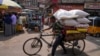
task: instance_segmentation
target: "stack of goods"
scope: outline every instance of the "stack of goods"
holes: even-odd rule
[[[56,13],[56,15],[55,17],[59,20],[62,21],[62,19],[64,19],[63,22],[60,22],[66,26],[65,28],[66,30],[65,29],[66,33],[66,37],[67,35],[66,40],[68,41],[80,39],[84,39],[86,36],[87,29],[89,26],[89,24],[87,24],[91,21],[87,19],[86,16],[90,15],[88,13],[81,10],[69,10],[71,11],[67,11],[60,13],[62,12]],[[58,13],[59,15],[57,17],[57,15]]]
[[[87,32],[87,28],[89,27],[89,24],[87,23],[91,22],[91,21],[84,17],[85,18],[78,18],[77,21],[79,24],[74,27],[77,27],[77,30],[81,32]]]
[[[73,14],[74,15],[78,15],[78,18],[76,20],[78,23],[79,24],[74,27],[77,27],[78,31],[83,32],[87,32],[87,27],[88,29],[89,25],[88,23],[90,23],[90,20],[89,20],[85,17],[89,15],[88,13],[81,10],[70,10],[69,12]]]

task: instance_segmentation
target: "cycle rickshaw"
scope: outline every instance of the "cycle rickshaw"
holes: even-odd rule
[[[84,39],[86,38],[86,31],[83,30],[85,29],[79,28],[81,29],[78,28],[77,30],[69,30],[68,32],[68,27],[66,32],[67,33],[68,33],[65,41],[64,42],[65,47],[67,47],[71,46],[72,50],[72,53],[75,55],[79,55],[84,51],[85,47],[85,43]],[[23,50],[25,54],[30,55],[36,55],[41,49],[43,45],[43,43],[41,42],[44,41],[49,47],[53,47],[52,46],[53,41],[50,42],[52,43],[50,43],[43,38],[43,36],[56,36],[56,34],[43,34],[43,33],[41,30],[39,37],[37,37],[31,38],[25,41],[23,45]],[[74,29],[73,27],[69,27],[71,29],[71,28]],[[27,44],[28,44],[28,45],[27,46]],[[79,51],[76,51],[77,50]],[[41,40],[42,40],[42,41],[41,41]]]

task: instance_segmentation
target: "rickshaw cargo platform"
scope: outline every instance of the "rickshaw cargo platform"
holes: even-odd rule
[[[78,28],[76,29],[80,32],[87,32],[88,29],[86,28]]]
[[[63,30],[66,34],[75,33],[81,33],[79,32],[83,33],[87,33],[88,28],[77,27],[71,26],[64,26],[64,30]]]
[[[65,34],[66,36],[64,40],[67,41],[80,40],[87,38],[86,37],[87,32],[87,28],[82,28],[72,27],[68,26],[70,27],[67,26],[67,28],[63,30],[66,31]]]
[[[86,33],[76,33],[78,32],[74,33],[66,34],[66,36],[64,40],[66,41],[70,41],[79,40],[86,39]]]

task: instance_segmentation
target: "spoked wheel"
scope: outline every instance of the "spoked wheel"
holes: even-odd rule
[[[73,41],[67,41],[69,42],[64,42],[65,47],[70,48],[72,48],[73,44]]]
[[[26,40],[23,45],[23,50],[25,54],[30,55],[34,55],[38,53],[41,49],[42,45],[42,42],[37,38],[31,38],[27,40]]]
[[[73,46],[73,41],[66,41],[68,42],[64,42],[64,46],[66,47],[67,53],[72,55],[73,56],[72,48]]]
[[[72,50],[74,55],[78,55],[82,54],[83,50],[84,52],[85,46],[85,41],[83,40],[75,40],[74,39],[73,44]]]

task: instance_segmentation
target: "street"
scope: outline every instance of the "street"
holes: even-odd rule
[[[61,48],[62,45],[57,47],[56,51],[54,56],[100,56],[100,0],[0,0],[0,56],[51,56],[52,47],[52,40],[56,40],[53,37],[55,36],[47,36],[40,35],[40,32],[36,32],[41,30],[41,28],[48,28],[46,27],[50,26],[49,28],[44,30],[42,29],[43,31],[42,33],[45,35],[45,34],[60,33],[64,33],[62,34],[58,34],[62,37],[66,37],[67,40],[72,39],[74,39],[75,40],[71,41],[63,41],[64,43],[65,48]],[[31,38],[39,37],[42,36],[44,37],[39,40],[40,42],[41,40],[40,44],[37,40],[37,42],[29,42],[30,45],[27,45],[26,49],[31,52],[35,52],[38,47],[42,46],[41,50],[35,55],[28,55],[24,53],[23,48],[25,41],[30,39]],[[74,52],[81,51],[76,49],[80,49],[83,48],[84,50],[81,55],[73,55]],[[59,41],[61,40],[62,42],[62,38],[58,38],[53,47],[56,47],[57,44],[64,44]],[[86,37],[86,39],[85,39],[80,42],[79,41],[81,40],[76,40],[79,39],[83,39],[84,37],[85,35]],[[65,49],[66,47],[66,54],[63,53],[63,49]],[[47,29],[51,29],[52,27],[52,31]],[[66,45],[66,44],[70,44],[71,45]],[[49,31],[44,31],[47,30]],[[89,36],[92,35],[94,36]],[[93,37],[96,36],[98,37]],[[40,45],[37,44],[39,43]],[[86,36],[85,34],[86,32]],[[74,38],[72,37],[74,36]],[[49,45],[50,43],[51,45]],[[84,47],[85,45],[85,49]],[[29,50],[28,48],[29,46]],[[51,48],[49,48],[50,46]],[[81,33],[83,34],[80,34]],[[91,34],[92,33],[94,34]],[[64,34],[66,35],[63,35]],[[82,45],[84,46],[81,46]],[[76,50],[73,50],[74,49]]]
[[[26,31],[24,33],[18,34],[14,36],[8,37],[0,36],[0,56],[29,56],[27,55],[23,52],[22,46],[23,48],[23,44],[25,41],[26,40],[33,37],[38,36],[38,33],[33,33],[35,34],[31,33],[33,32],[29,33]],[[100,54],[100,38],[93,37],[89,36],[88,35],[86,41],[85,39],[86,43],[86,46],[83,54],[79,56],[99,56]],[[40,52],[36,55],[34,56],[48,56],[50,54],[51,50],[51,49],[50,47],[49,52],[47,46],[44,42],[43,45],[43,46]],[[56,55],[59,56],[71,56],[71,54],[69,52],[70,51],[68,48],[68,52],[69,53],[65,55],[61,55],[62,49],[61,50],[57,50],[57,51]],[[48,41],[51,41],[52,38],[48,37],[45,38],[44,36],[44,38]]]

